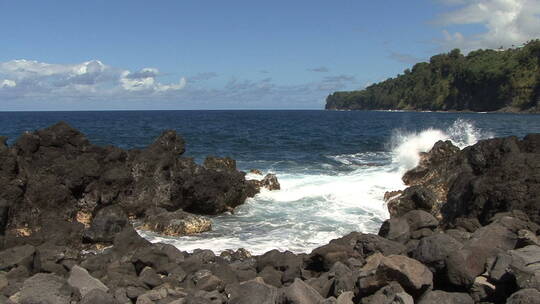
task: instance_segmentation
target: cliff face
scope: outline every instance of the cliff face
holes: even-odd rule
[[[436,55],[431,58],[429,63],[424,62],[416,64],[410,69],[405,70],[404,74],[370,86],[361,91],[335,92],[327,97],[325,109],[330,110],[420,110],[443,111],[487,111],[538,112],[540,95],[540,39],[529,42],[522,47],[503,51],[489,50],[479,50],[471,52],[466,56],[462,55],[458,48],[449,53]]]

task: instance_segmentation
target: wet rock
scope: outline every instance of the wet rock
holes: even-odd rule
[[[421,186],[412,186],[405,189],[400,196],[394,198],[388,202],[388,208],[392,217],[397,217],[401,216],[410,211],[414,210],[419,209],[427,211],[431,211],[436,203],[436,198],[432,191]]]
[[[99,280],[91,276],[86,269],[78,266],[74,266],[70,271],[70,275],[67,282],[70,286],[76,290],[78,290],[82,297],[83,297],[92,290],[97,289],[107,292],[110,289],[106,286]]]
[[[143,223],[139,228],[139,229],[152,231],[167,236],[181,236],[197,234],[211,230],[212,223],[208,218],[192,214],[179,210],[173,212],[169,212],[163,209],[155,213],[146,216]]]
[[[260,186],[269,190],[279,190],[281,189],[280,184],[275,174],[267,174],[260,182]]]

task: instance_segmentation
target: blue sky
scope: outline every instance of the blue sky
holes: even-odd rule
[[[321,109],[325,98],[332,91],[358,89],[396,75],[415,62],[428,59],[431,55],[458,47],[465,50],[513,45],[535,37],[539,27],[540,6],[538,0],[435,0],[389,1],[208,1],[204,0],[164,1],[14,1],[0,0],[0,98],[0,110],[84,110],[117,109]]]

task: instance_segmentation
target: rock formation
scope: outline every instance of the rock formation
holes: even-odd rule
[[[422,163],[404,177],[414,190],[405,190],[391,203],[392,216],[382,225],[378,235],[353,232],[305,254],[272,250],[260,256],[253,256],[243,249],[226,251],[218,255],[208,249],[187,253],[171,245],[148,242],[135,231],[129,219],[134,217],[149,228],[173,235],[194,228],[188,224],[206,221],[186,211],[213,214],[227,210],[239,204],[237,200],[257,191],[254,185],[245,181],[232,160],[209,158],[202,167],[178,155],[183,152],[183,143],[173,132],[166,132],[149,148],[139,151],[124,151],[117,148],[92,146],[81,134],[62,123],[47,129],[24,135],[11,147],[0,144],[1,217],[4,229],[0,238],[0,303],[137,303],[266,303],[270,304],[307,303],[347,304],[356,303],[537,303],[540,295],[539,188],[540,135],[530,135],[521,140],[513,137],[483,141],[461,151],[446,143],[438,143],[431,152],[424,155]],[[88,244],[108,246],[83,250]]]

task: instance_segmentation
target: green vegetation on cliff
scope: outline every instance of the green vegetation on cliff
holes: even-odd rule
[[[534,40],[527,43],[522,47],[505,50],[479,50],[471,52],[466,56],[462,55],[459,49],[455,49],[448,53],[436,55],[431,58],[429,63],[423,62],[414,65],[412,69],[405,70],[404,74],[370,86],[363,90],[346,92],[336,92],[328,96],[326,102],[326,109],[363,110],[407,110],[458,111],[466,110],[475,111],[495,111],[499,110],[520,111],[538,111],[540,95],[540,40]]]

